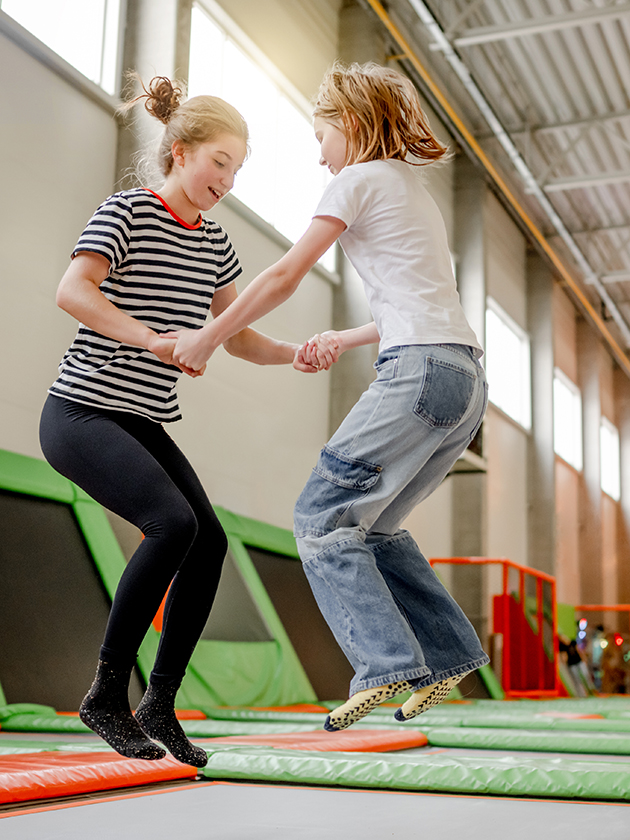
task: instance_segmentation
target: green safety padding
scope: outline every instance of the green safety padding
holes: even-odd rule
[[[38,704],[24,703],[17,703],[0,706],[0,726],[6,719],[19,714],[30,714],[47,715],[56,716],[56,710],[52,707]]]
[[[222,749],[208,748],[208,765],[200,771],[205,778],[324,785],[331,786],[468,793],[492,795],[525,796],[598,800],[630,800],[630,765],[596,760],[589,761],[560,758],[492,757],[456,757],[443,754],[407,755],[403,753],[361,755],[346,753],[312,753],[264,748],[226,747]]]
[[[522,699],[511,701],[507,701],[503,704],[503,708],[515,714],[524,713],[531,713],[535,711],[557,711],[587,714],[604,714],[617,711],[630,711],[630,697],[623,695],[618,696],[574,698],[561,698],[546,700],[536,700]],[[480,708],[494,709],[500,707],[493,701],[480,699],[471,701],[474,706]]]
[[[477,673],[478,673],[488,692],[493,701],[501,700],[505,700],[505,695],[500,683],[495,674],[490,664],[486,664],[478,669]]]
[[[444,727],[424,726],[421,731],[427,736],[430,746],[498,750],[508,750],[575,753],[609,755],[630,755],[630,734],[603,732],[578,732],[532,731],[520,729],[489,729],[469,727]]]
[[[48,741],[23,740],[8,738],[2,738],[0,741],[0,755],[7,755],[27,753],[50,752],[48,751],[61,752],[81,752],[110,751],[113,749],[100,739],[96,739],[92,742],[88,742],[82,739],[73,743],[66,741]]]
[[[244,698],[250,702],[273,703],[281,694],[278,682],[282,682],[283,664],[283,650],[276,641],[240,642],[226,642],[203,640],[197,646],[190,663],[176,702],[179,708],[195,708],[203,710],[218,705],[242,704]]]
[[[556,607],[557,621],[557,629],[559,633],[565,636],[570,640],[575,640],[577,631],[575,609],[572,605],[561,603],[557,603]]]
[[[2,721],[2,730],[9,732],[37,732],[56,733],[58,732],[84,734],[92,732],[78,717],[61,715],[16,714]]]
[[[436,726],[473,727],[490,728],[509,728],[545,730],[601,732],[630,732],[630,720],[563,718],[532,714],[513,715],[497,712],[493,714],[489,712],[476,712],[472,709],[458,712],[447,712],[440,708],[427,711],[417,719],[417,725]]]

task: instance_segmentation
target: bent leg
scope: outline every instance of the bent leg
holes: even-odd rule
[[[409,568],[417,563],[417,546],[407,563],[392,559],[391,566],[377,546],[373,531],[386,511],[393,537],[405,515],[442,480],[481,422],[485,405],[484,377],[477,362],[465,351],[420,346],[405,347],[379,358],[378,376],[322,452],[317,465],[297,503],[295,511],[295,533],[307,576],[325,618],[356,671],[350,690],[356,692],[403,678],[422,685],[432,682],[434,672],[462,669],[485,655],[477,644],[473,660],[467,652],[442,664],[431,648],[431,666],[427,661],[427,637],[422,636],[403,605],[406,590],[420,585]],[[437,620],[433,629],[446,635],[445,645],[454,645],[450,627],[453,622],[455,639],[461,611],[435,578],[444,595],[440,596],[450,610],[441,626]],[[424,603],[421,610],[424,619],[434,606]]]

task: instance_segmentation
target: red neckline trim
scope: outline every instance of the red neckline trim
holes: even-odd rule
[[[201,214],[199,214],[198,221],[192,225],[186,222],[177,215],[164,200],[159,194],[148,188],[143,188],[156,197],[175,220],[183,226],[189,229],[196,229],[200,227],[203,220]]]

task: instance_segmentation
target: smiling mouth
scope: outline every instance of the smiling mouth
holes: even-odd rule
[[[217,191],[210,187],[208,188],[211,193],[216,199],[219,202],[222,198],[222,194],[218,193]]]

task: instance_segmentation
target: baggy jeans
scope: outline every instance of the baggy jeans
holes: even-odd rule
[[[295,534],[304,569],[320,609],[355,672],[349,694],[404,679],[418,688],[476,669],[489,661],[469,620],[439,580],[409,533],[399,528],[412,509],[436,489],[480,428],[487,404],[487,387],[483,368],[468,345],[409,345],[385,349],[375,364],[377,376],[321,452],[318,462],[297,502],[294,513]]]

